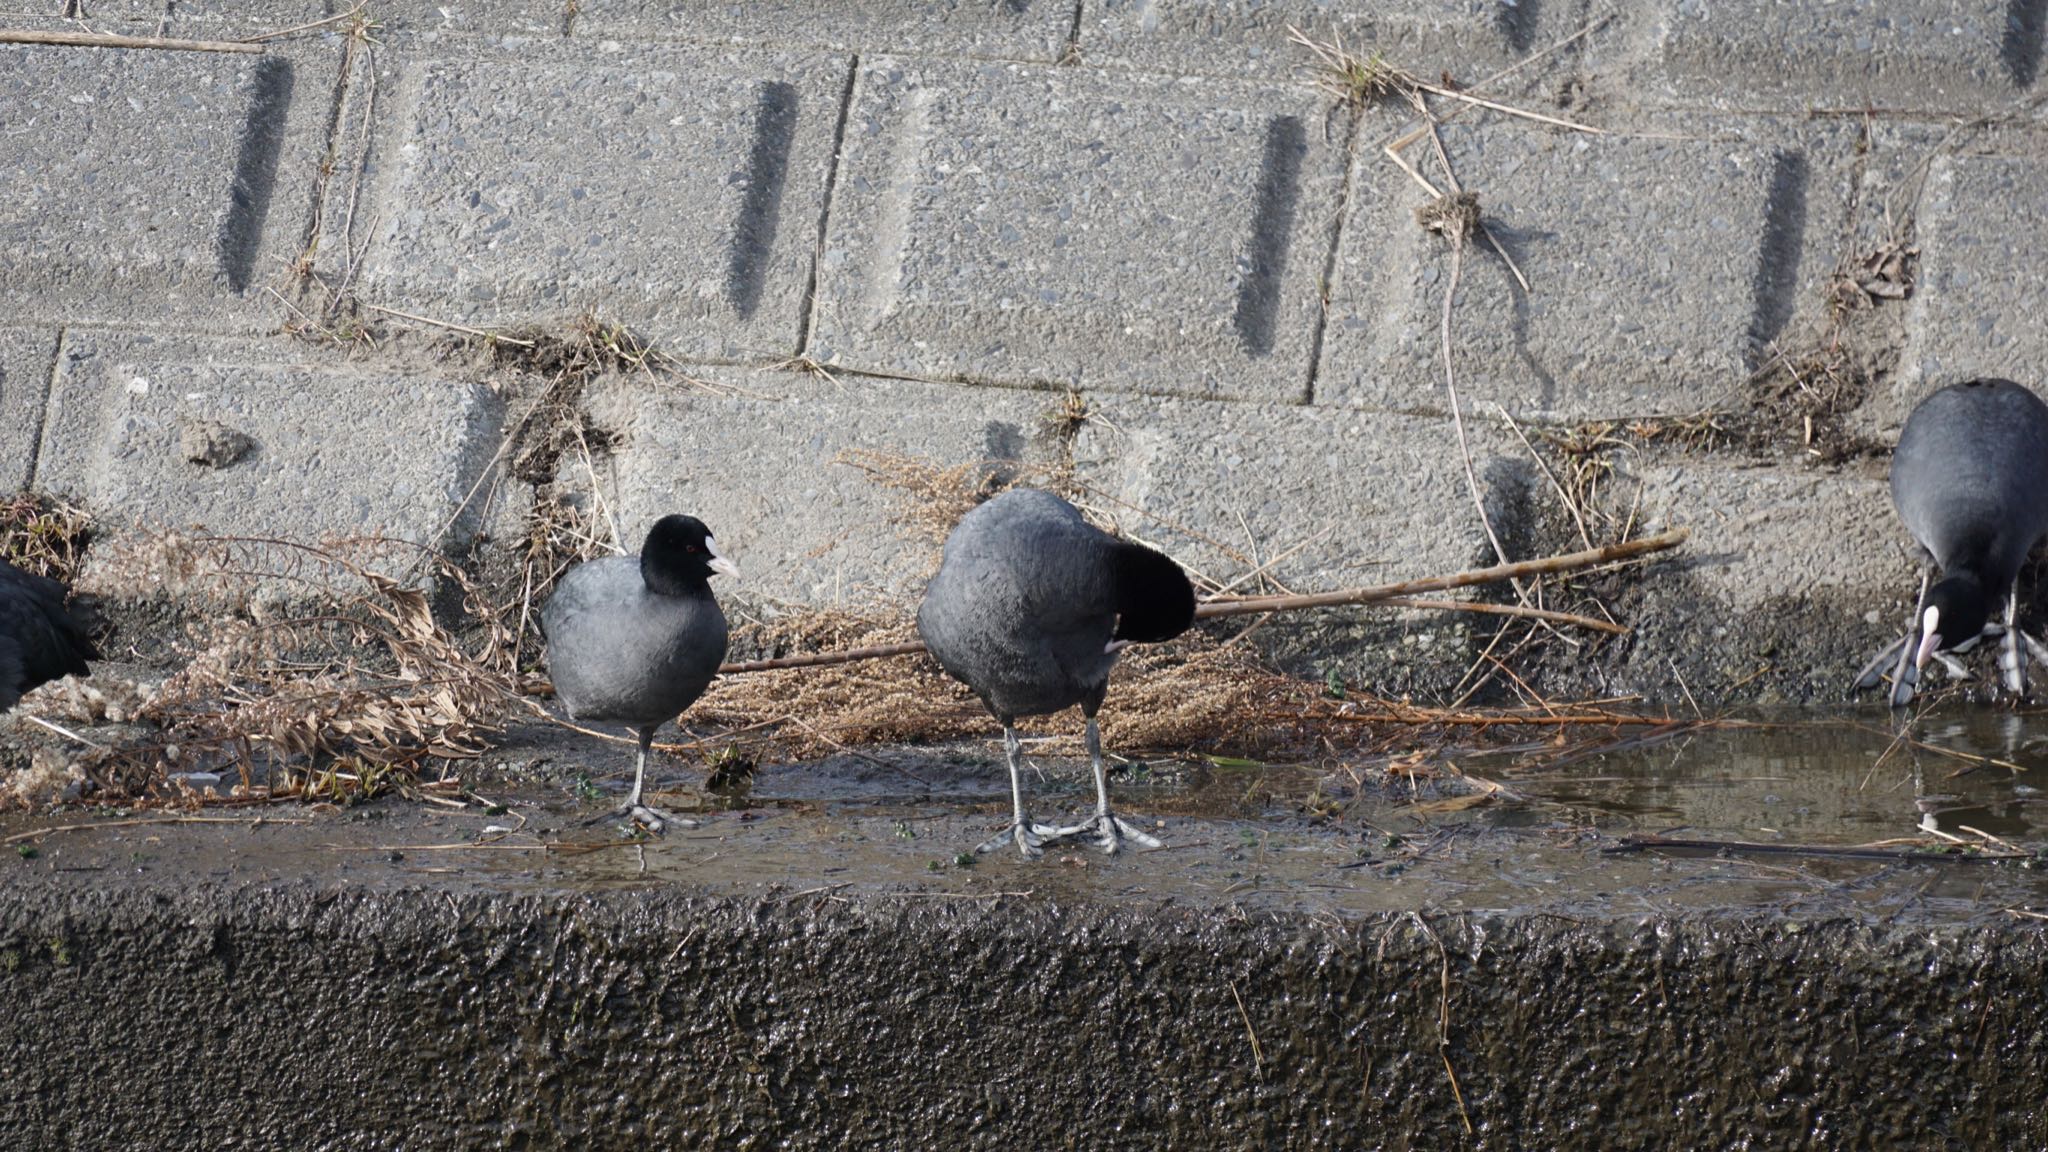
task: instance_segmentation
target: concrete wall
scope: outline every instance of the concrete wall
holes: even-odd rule
[[[464,881],[386,888],[361,870],[339,885],[304,878],[236,886],[124,883],[95,892],[26,875],[0,895],[0,1036],[11,1062],[0,1091],[6,1148],[628,1148],[1159,1148],[2023,1148],[2043,1145],[2041,934],[2001,923],[1894,926],[1783,917],[1782,911],[1610,920],[1595,912],[1329,918],[1104,902],[726,898],[663,891],[596,893],[477,891]]]
[[[629,374],[591,392],[619,439],[605,465],[630,538],[670,507],[701,513],[758,575],[751,592],[805,604],[914,596],[924,543],[887,522],[892,499],[831,458],[849,447],[1070,469],[1095,506],[1224,583],[1299,545],[1272,573],[1297,590],[1427,574],[1488,557],[1447,414],[1438,332],[1449,248],[1414,222],[1426,195],[1381,149],[1412,125],[1402,106],[1351,111],[1316,86],[1285,26],[1372,47],[1426,79],[1474,83],[1587,27],[1590,6],[1573,0],[1241,4],[1187,0],[726,2],[392,0],[367,40],[334,22],[249,54],[0,46],[0,475],[84,502],[110,524],[185,525],[299,536],[366,529],[426,540],[451,518],[493,456],[506,419],[489,371],[409,352],[394,314],[360,309],[380,346],[288,339],[312,274],[372,305],[470,327],[564,329],[585,310],[629,326],[715,390]],[[1552,645],[1560,682],[1668,693],[1680,667],[1693,691],[1807,698],[1833,690],[1903,617],[1913,567],[1882,487],[1882,447],[1920,394],[1979,371],[2038,381],[2048,327],[2048,281],[2027,248],[2047,212],[2038,93],[2044,20],[2034,6],[1979,0],[1907,0],[1875,5],[1665,1],[1624,10],[1492,90],[1515,105],[1609,130],[1598,136],[1484,112],[1444,127],[1442,146],[1512,266],[1484,242],[1463,259],[1453,338],[1477,471],[1502,537],[1520,554],[1579,544],[1578,529],[1502,413],[1531,433],[1616,420],[1589,535],[1682,522],[1696,533],[1682,560],[1591,588],[1644,630],[1587,660]],[[88,4],[43,0],[47,15],[0,15],[6,25],[228,39],[327,17],[318,0]],[[1344,656],[1351,674],[1388,687],[1447,683],[1470,661],[1409,660],[1411,620],[1270,630],[1298,664]],[[1894,241],[1917,247],[1905,299],[1841,292],[1835,274]],[[233,467],[201,471],[169,454],[185,421],[235,425],[257,448]],[[1062,391],[1077,390],[1099,417],[1068,436],[1047,432]],[[1697,440],[1658,433],[1705,411],[1729,434]],[[800,356],[835,373],[824,382],[774,367]],[[1404,153],[1441,185],[1427,140]]]

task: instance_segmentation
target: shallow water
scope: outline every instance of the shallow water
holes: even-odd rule
[[[1577,812],[1602,831],[1841,845],[1915,836],[1951,836],[1978,846],[2004,840],[2028,849],[2048,844],[2048,715],[1979,710],[1916,719],[1907,730],[1883,714],[1747,722],[1729,727],[1640,733],[1615,750],[1515,757],[1498,778],[1539,803]]]

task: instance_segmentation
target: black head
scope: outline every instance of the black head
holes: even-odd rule
[[[1991,597],[1982,582],[1974,573],[1963,571],[1946,577],[1930,588],[1922,610],[1921,637],[1916,654],[1916,665],[1923,665],[1935,651],[1953,648],[1977,637],[1989,619]]]
[[[1191,583],[1178,565],[1156,550],[1123,542],[1117,547],[1115,569],[1118,620],[1113,639],[1140,643],[1166,641],[1186,631],[1193,623],[1196,601]]]
[[[710,576],[717,572],[737,576],[737,567],[719,552],[708,528],[694,516],[668,515],[657,521],[649,531],[640,554],[641,573],[649,589],[663,595],[708,595]]]

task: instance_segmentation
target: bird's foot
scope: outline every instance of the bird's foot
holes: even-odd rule
[[[1001,832],[976,846],[974,850],[976,854],[987,854],[1007,842],[1014,841],[1025,858],[1035,858],[1040,856],[1045,845],[1067,834],[1065,830],[1025,819],[1013,822]]]
[[[1104,810],[1083,823],[1059,830],[1062,835],[1083,835],[1094,833],[1094,843],[1107,854],[1116,854],[1125,839],[1145,848],[1160,848],[1163,842],[1131,822]]]
[[[646,829],[650,834],[661,835],[670,824],[680,828],[701,827],[701,822],[638,803],[626,803],[610,811],[599,814],[584,821],[585,826],[593,825],[623,818]]]
[[[1852,694],[1873,688],[1882,683],[1888,673],[1895,671],[1899,654],[1909,641],[1911,637],[1900,637],[1875,654],[1857,673],[1850,690]],[[1907,668],[1910,674],[1911,666],[1909,662]]]

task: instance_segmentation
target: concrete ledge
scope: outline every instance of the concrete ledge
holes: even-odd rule
[[[1321,131],[1326,102],[1312,90],[1061,68],[879,57],[862,61],[848,118],[820,273],[811,355],[829,362],[889,374],[1270,400],[1300,400],[1307,393],[1323,265],[1329,251],[1344,162],[1342,143]]]
[[[1854,132],[1840,125],[1694,119],[1678,140],[1592,136],[1499,123],[1449,125],[1441,134],[1462,185],[1478,192],[1485,225],[1530,283],[1527,292],[1484,238],[1469,245],[1463,261],[1452,340],[1467,409],[1497,402],[1520,417],[1561,420],[1690,412],[1729,405],[1764,347],[1820,311],[1854,190]],[[1418,226],[1414,212],[1429,199],[1375,144],[1359,157],[1316,387],[1316,400],[1385,410],[1447,412],[1440,347],[1441,307],[1450,258],[1447,240]],[[1411,150],[1416,161],[1427,156],[1427,143]]]
[[[1311,1148],[2030,1147],[2044,1139],[2048,1028],[2037,982],[2048,948],[2041,926],[1989,913],[1886,926],[1880,918],[1788,916],[1769,902],[1724,910],[1636,916],[1562,908],[1460,914],[1264,912],[1085,893],[1046,866],[1001,881],[1036,898],[921,900],[868,891],[721,894],[684,884],[575,886],[456,876],[420,881],[366,853],[291,852],[266,833],[246,845],[270,859],[197,884],[26,869],[0,890],[0,1041],[12,1058],[0,1091],[11,1147],[567,1147],[1012,1148],[1064,1132],[1100,1148]],[[278,855],[320,863],[347,874],[280,879]]]
[[[646,36],[698,40],[821,46],[844,51],[946,54],[1053,62],[1064,52],[1075,14],[1070,0],[864,0],[643,0],[581,0],[572,28],[577,36]]]
[[[1281,0],[1084,0],[1080,25],[1081,58],[1088,64],[1130,65],[1164,72],[1249,76],[1272,81],[1300,76],[1305,53],[1288,41],[1290,24],[1320,41],[1334,38],[1363,55],[1383,54],[1390,62],[1433,78],[1442,71],[1471,84],[1572,33],[1584,19],[1582,0],[1523,0],[1513,4],[1487,0]],[[1525,83],[1543,75],[1542,68],[1520,78]]]
[[[1630,86],[1682,102],[1785,109],[1815,104],[1833,107],[1895,109],[1903,101],[1918,109],[1961,108],[2014,99],[2032,88],[2040,72],[2043,32],[2038,11],[1980,0],[1887,0],[1883,3],[1781,3],[1774,0],[1663,0],[1626,9],[1624,37],[1642,53],[1636,68],[1629,69]]]

